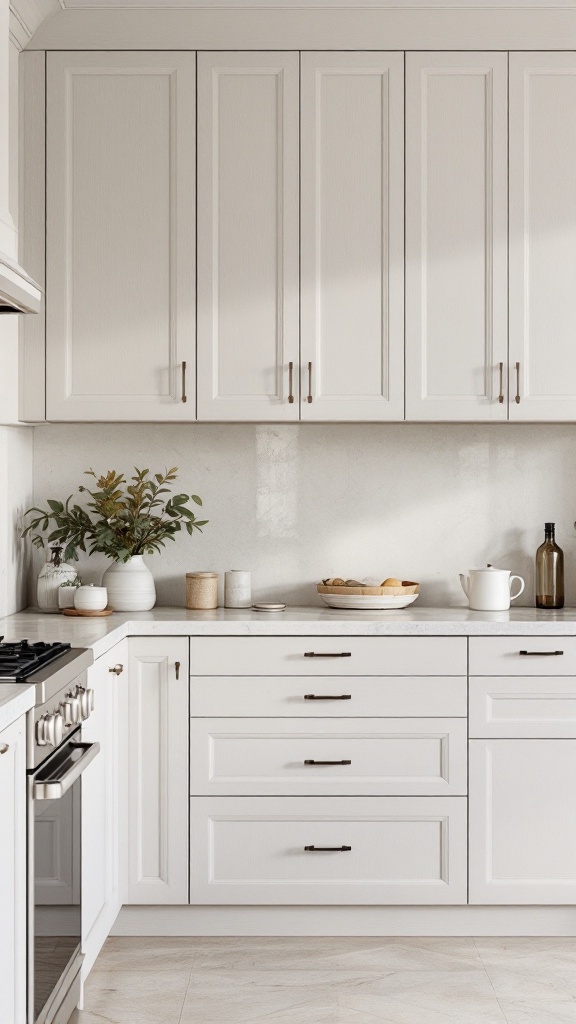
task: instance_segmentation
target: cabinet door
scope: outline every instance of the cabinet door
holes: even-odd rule
[[[406,59],[406,418],[410,420],[506,420],[507,312],[507,59],[506,53],[410,53]]]
[[[126,904],[184,904],[188,902],[189,680],[188,656],[189,638],[143,637],[129,640],[128,724],[126,801],[128,822]]]
[[[301,150],[301,415],[304,420],[401,420],[404,416],[404,187],[403,176],[404,150],[404,61],[401,53],[302,53]]]
[[[299,54],[291,52],[269,53],[200,53],[198,57],[198,418],[205,420],[292,420],[298,417],[299,302],[298,285],[299,263],[299,142]]]
[[[192,53],[49,53],[48,58],[47,121],[47,417],[56,420],[189,420],[195,418],[195,59]]]
[[[469,743],[469,802],[470,902],[476,904],[576,904],[576,817],[574,813],[574,794],[576,790],[576,740],[554,739],[478,740]]]
[[[510,418],[514,420],[576,420],[576,351],[574,342],[576,329],[576,240],[574,234],[576,211],[576,53],[534,53],[510,53],[510,373]]]
[[[120,873],[120,815],[119,810],[121,775],[120,770],[120,734],[123,717],[121,709],[127,684],[127,641],[123,641],[97,660],[88,673],[88,686],[94,690],[94,710],[83,725],[83,740],[100,742],[100,753],[82,778],[82,945],[86,960],[83,967],[84,977],[88,973],[109,933],[121,906]]]
[[[0,733],[0,869],[2,881],[0,887],[0,1020],[9,1024],[25,1024],[26,1013],[26,802],[25,719],[23,717]]]

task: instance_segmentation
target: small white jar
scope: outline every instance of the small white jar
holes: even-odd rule
[[[78,588],[75,593],[74,604],[75,609],[81,611],[102,611],[106,608],[108,597],[106,587],[91,585],[86,585]]]
[[[252,602],[251,595],[251,572],[238,570],[230,570],[225,572],[225,607],[230,608],[246,608],[251,607]]]

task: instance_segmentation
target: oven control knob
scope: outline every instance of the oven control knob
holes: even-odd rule
[[[45,719],[45,715],[36,722],[35,732],[36,738],[36,742],[38,746],[44,746],[47,742],[46,738]]]
[[[92,711],[94,710],[94,692],[91,688],[86,689],[78,686],[77,693],[80,704],[80,713],[83,720],[87,719]]]
[[[44,719],[44,728],[45,742],[49,745],[56,747],[61,743],[63,736],[63,729],[64,721],[62,716],[58,710],[50,714],[46,715]]]
[[[70,693],[68,693],[64,701],[60,703],[61,714],[64,723],[68,726],[74,725],[79,722],[81,717],[80,710],[80,702],[77,696],[74,696]]]

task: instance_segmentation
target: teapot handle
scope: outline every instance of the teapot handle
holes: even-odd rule
[[[523,578],[519,576],[514,575],[510,577],[510,591],[512,587],[512,580],[519,580],[521,585],[520,588],[516,594],[510,596],[510,600],[513,601],[519,597],[523,592],[525,588],[525,582]]]
[[[461,585],[466,597],[469,597],[469,578],[463,574],[459,574],[459,577]]]

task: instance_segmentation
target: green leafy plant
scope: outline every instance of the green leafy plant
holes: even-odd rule
[[[198,520],[189,505],[190,500],[201,507],[202,501],[197,495],[177,494],[167,498],[177,477],[177,467],[151,475],[148,469],[136,468],[129,484],[123,475],[113,470],[98,478],[92,469],[85,473],[96,480],[96,490],[80,485],[79,492],[90,496],[85,508],[74,502],[72,494],[65,502],[47,500],[48,509],[32,507],[25,514],[33,517],[22,533],[23,538],[29,534],[36,547],[43,547],[44,540],[41,534],[46,532],[48,542],[65,546],[64,559],[78,559],[78,552],[103,553],[116,561],[127,562],[131,556],[157,552],[184,527],[190,535],[206,524],[208,520]]]

